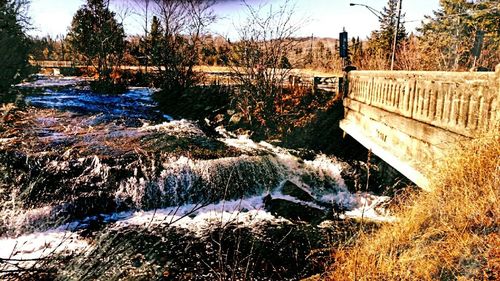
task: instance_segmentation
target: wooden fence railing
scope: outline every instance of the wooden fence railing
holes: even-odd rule
[[[39,66],[45,68],[68,68],[73,67],[75,66],[73,62],[71,61],[30,61],[31,64],[37,66]]]

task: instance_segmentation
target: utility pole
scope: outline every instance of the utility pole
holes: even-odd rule
[[[150,0],[146,0],[145,3],[145,39],[144,37],[146,47],[145,50],[146,64],[145,69],[145,73],[148,74],[149,57],[149,53],[150,47],[149,49],[148,34],[148,27],[149,29],[148,22],[148,18],[149,4]]]
[[[310,50],[311,62],[312,64],[313,58],[313,45],[314,39],[314,35],[312,32],[311,36],[310,45]]]
[[[395,69],[394,68],[395,55],[396,51],[397,39],[399,31],[400,20],[402,7],[402,0],[399,0],[398,5],[398,9],[397,7],[398,13],[397,20],[394,35],[392,51],[391,66],[391,70]]]

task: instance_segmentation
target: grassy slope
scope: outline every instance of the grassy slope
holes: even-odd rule
[[[500,280],[500,230],[499,226],[500,208],[498,201],[500,190],[500,133],[495,135],[477,140],[458,149],[440,164],[431,180],[434,188],[433,192],[421,194],[412,199],[410,204],[399,212],[400,222],[384,226],[376,234],[367,234],[352,248],[337,252],[334,256],[334,267],[324,277],[333,280]]]

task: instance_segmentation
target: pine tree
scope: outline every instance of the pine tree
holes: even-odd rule
[[[151,59],[151,63],[156,66],[162,65],[161,64],[161,60],[162,40],[163,32],[160,21],[159,21],[158,17],[154,16],[153,17],[151,25],[151,29],[149,33],[148,43],[149,47],[149,55]]]
[[[30,48],[30,42],[24,31],[27,21],[21,10],[27,5],[27,1],[17,0],[0,0],[0,91],[5,91],[14,83],[18,82],[28,75],[30,67],[28,61],[28,56]]]
[[[470,68],[473,64],[472,50],[477,33],[481,31],[485,32],[483,50],[483,56],[479,61],[484,67],[493,68],[500,60],[500,3],[496,0],[486,0],[471,2],[463,0],[440,0],[440,10],[435,11],[433,17],[427,17],[428,22],[424,24],[420,30],[421,34],[420,39],[423,52],[428,55],[425,57],[426,63],[428,69],[446,70],[464,70]]]
[[[359,37],[355,38],[353,37],[351,40],[351,47],[352,51],[351,58],[351,63],[358,67],[362,68],[363,50],[362,41],[361,43]]]
[[[81,55],[87,64],[95,67],[99,75],[99,81],[111,80],[110,74],[113,66],[119,64],[125,48],[125,34],[122,24],[117,22],[115,18],[115,13],[110,11],[107,7],[109,3],[102,0],[88,0],[86,4],[75,13],[72,22],[71,29],[68,35],[68,40],[72,48],[77,54]]]
[[[398,4],[399,0],[388,0],[388,3],[381,13],[380,22],[380,29],[371,33],[369,40],[369,52],[373,55],[382,55],[388,62],[391,58],[394,41],[394,36],[397,24],[398,10]],[[397,52],[402,42],[408,37],[404,25],[404,20],[405,14],[401,12],[400,22],[396,39],[396,52]]]

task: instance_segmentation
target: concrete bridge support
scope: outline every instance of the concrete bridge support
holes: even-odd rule
[[[353,71],[348,74],[349,88],[344,99],[346,114],[340,125],[343,130],[418,185],[424,189],[430,189],[427,175],[446,153],[447,149],[469,139],[479,137],[489,132],[498,132],[500,125],[500,65],[498,65],[495,72],[430,72],[388,71]]]

